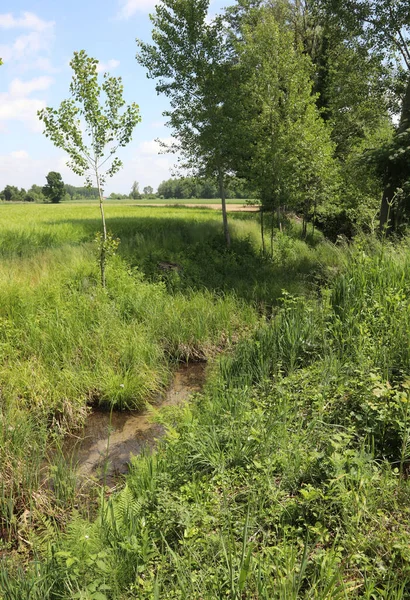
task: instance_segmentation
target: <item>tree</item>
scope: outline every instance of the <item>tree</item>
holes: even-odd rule
[[[1,194],[5,201],[11,201],[13,197],[13,192],[14,186],[6,185],[4,189]]]
[[[410,218],[410,191],[403,194],[396,194],[398,188],[409,186],[410,180],[410,157],[403,161],[403,154],[407,154],[410,140],[410,12],[408,0],[348,0],[313,0],[318,8],[334,18],[338,24],[361,44],[369,47],[374,56],[378,56],[380,66],[391,63],[395,65],[398,77],[402,84],[399,88],[399,122],[391,148],[386,147],[385,155],[384,179],[385,185],[380,212],[380,229],[387,227],[392,229],[398,225],[399,215]]]
[[[138,41],[139,51],[137,61],[148,69],[148,77],[157,79],[156,90],[169,98],[172,109],[164,113],[177,143],[170,147],[171,151],[179,152],[186,167],[190,168],[195,174],[215,177],[218,183],[222,206],[223,225],[226,244],[231,245],[226,208],[226,176],[231,168],[231,151],[237,140],[235,133],[235,115],[237,96],[235,82],[236,69],[232,60],[230,42],[225,34],[223,19],[208,20],[209,0],[165,0],[156,6],[155,12],[151,17],[154,27],[152,34],[154,44],[148,44]]]
[[[136,181],[134,181],[129,197],[135,200],[137,200],[141,198],[141,195],[139,191],[139,183]]]
[[[29,196],[30,200],[26,199],[28,201],[39,202],[43,202],[45,199],[43,192],[42,187],[35,184],[33,184],[27,193],[27,196]]]
[[[105,72],[101,86],[98,81],[98,60],[88,56],[85,51],[75,52],[69,66],[74,70],[70,86],[71,98],[62,101],[58,109],[48,108],[41,110],[38,114],[45,127],[44,133],[58,147],[66,151],[70,159],[68,164],[75,174],[86,177],[87,183],[90,187],[94,179],[98,190],[102,227],[100,251],[101,284],[105,287],[105,279],[106,256],[109,251],[110,240],[107,234],[103,202],[103,191],[106,178],[114,175],[123,165],[116,155],[118,149],[125,146],[131,141],[132,133],[140,118],[138,105],[134,103],[124,108],[123,89],[121,78],[112,77]]]
[[[147,186],[143,188],[143,193],[148,196],[153,194],[153,188],[151,186]]]
[[[65,184],[65,188],[66,192],[70,197],[72,199],[81,198],[94,199],[98,199],[99,197],[98,189],[95,187],[86,186],[88,187],[78,187],[67,184]]]
[[[4,189],[0,194],[0,197],[6,201],[24,201],[25,199],[26,192],[24,188],[19,189],[15,186],[6,185]]]
[[[307,222],[315,208],[331,191],[337,176],[337,169],[333,157],[334,147],[330,139],[330,133],[320,117],[312,90],[312,65],[310,59],[295,42],[293,33],[287,25],[279,25],[272,10],[266,7],[260,10],[258,21],[251,26],[245,26],[240,51],[241,68],[248,72],[245,78],[245,88],[249,109],[245,112],[248,144],[249,148],[246,164],[247,177],[252,187],[257,190],[262,201],[262,213],[267,210],[274,211],[285,205],[303,214],[305,234]]]
[[[42,189],[43,194],[53,203],[58,203],[62,200],[65,195],[65,189],[61,174],[57,172],[50,172],[46,177],[47,183]]]

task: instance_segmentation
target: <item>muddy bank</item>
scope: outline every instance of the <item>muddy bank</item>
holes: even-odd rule
[[[155,445],[157,439],[163,435],[163,429],[160,425],[152,423],[148,411],[136,413],[131,411],[115,412],[97,411],[91,413],[83,430],[77,437],[72,437],[65,442],[64,455],[72,462],[79,477],[86,479],[93,479],[105,483],[110,486],[114,485],[119,475],[126,473],[131,454],[138,454],[142,449],[151,448]],[[176,372],[172,383],[168,391],[153,404],[158,408],[179,404],[188,400],[189,396],[195,392],[200,391],[205,381],[205,363],[193,363],[181,366]]]

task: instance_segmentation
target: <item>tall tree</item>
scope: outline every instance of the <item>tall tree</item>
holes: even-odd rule
[[[207,19],[209,0],[165,0],[157,5],[151,18],[153,25],[153,45],[138,41],[139,51],[136,57],[140,64],[147,68],[149,77],[157,79],[156,90],[169,98],[172,108],[164,113],[177,141],[170,149],[181,154],[184,165],[199,175],[213,176],[217,179],[221,198],[225,241],[230,246],[230,238],[226,208],[226,176],[231,167],[230,160],[232,146],[235,142],[235,69],[231,60],[230,47],[227,41],[222,20],[217,18],[211,22]]]
[[[264,210],[274,211],[284,204],[303,213],[305,231],[307,221],[315,207],[332,191],[337,177],[337,170],[333,155],[334,148],[327,128],[320,117],[312,90],[312,65],[310,59],[295,42],[293,33],[287,25],[278,23],[274,12],[269,8],[262,8],[257,23],[244,28],[244,42],[240,50],[241,67],[249,72],[245,85],[250,105],[252,109],[247,120],[248,137],[252,141],[247,167],[249,182],[259,191]]]
[[[65,194],[65,189],[61,174],[57,172],[49,172],[46,177],[47,183],[44,187],[43,185],[42,191],[45,197],[48,198],[51,203],[58,203],[64,198]]]
[[[410,180],[410,160],[401,160],[408,149],[410,138],[409,132],[410,126],[410,3],[406,0],[313,0],[319,8],[335,18],[341,27],[361,45],[366,45],[379,60],[381,67],[387,64],[395,65],[399,79],[403,82],[399,95],[400,105],[398,109],[399,121],[392,147],[385,152],[386,161],[384,169],[385,187],[380,212],[380,225],[382,229],[388,226],[395,226],[398,222],[398,214],[410,218],[410,194],[396,195],[396,191]],[[395,207],[392,203],[395,197],[398,199]]]
[[[136,181],[135,180],[132,186],[130,194],[130,198],[136,200],[141,198],[141,195],[139,191],[139,183]]]
[[[49,107],[39,111],[39,118],[44,124],[44,133],[58,147],[66,151],[70,159],[68,164],[77,175],[86,177],[87,184],[91,186],[94,180],[98,189],[100,210],[102,223],[102,239],[100,247],[101,284],[105,287],[105,269],[109,240],[107,234],[103,202],[103,191],[106,178],[115,175],[123,164],[116,155],[118,149],[125,146],[131,141],[132,133],[140,118],[138,105],[134,103],[125,107],[121,78],[112,77],[105,73],[102,85],[98,81],[98,60],[88,56],[85,51],[75,52],[70,64],[73,74],[70,86],[71,98],[63,101],[57,110]]]

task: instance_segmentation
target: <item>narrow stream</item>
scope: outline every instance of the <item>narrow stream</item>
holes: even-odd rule
[[[110,486],[114,485],[118,476],[127,472],[131,454],[136,455],[144,449],[153,447],[158,439],[163,435],[163,428],[158,424],[152,423],[148,411],[137,413],[133,411],[114,411],[97,411],[91,413],[87,419],[86,425],[78,437],[71,437],[65,444],[64,454],[71,457],[78,476],[85,479],[105,480],[106,484]],[[175,405],[186,402],[191,394],[201,390],[205,379],[205,363],[190,363],[181,366],[176,372],[172,383],[167,392],[154,403],[156,407]]]

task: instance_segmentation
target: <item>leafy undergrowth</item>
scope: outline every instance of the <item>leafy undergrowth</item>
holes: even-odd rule
[[[408,344],[410,273],[409,244],[394,247],[370,242],[346,251],[349,265],[315,301],[286,296],[277,317],[219,361],[206,390],[192,405],[169,409],[161,417],[169,433],[155,454],[135,458],[124,489],[109,499],[101,495],[99,516],[94,522],[75,517],[60,538],[52,524],[37,537],[36,546],[43,559],[24,573],[10,566],[1,570],[0,580],[6,600],[76,598],[100,600],[142,598],[191,599],[332,599],[345,598],[392,599],[408,598],[410,593],[410,485],[407,472],[410,459],[410,349]]]
[[[258,317],[254,309],[232,295],[216,295],[206,290],[169,293],[163,282],[149,283],[137,269],[130,269],[119,256],[111,260],[107,273],[107,292],[100,287],[97,267],[92,248],[85,247],[48,251],[20,264],[13,262],[14,271],[5,269],[0,274],[1,303],[0,308],[0,551],[4,544],[15,547],[18,542],[17,533],[25,516],[33,508],[33,494],[46,495],[44,464],[50,439],[57,440],[83,423],[89,406],[142,409],[147,401],[157,396],[168,383],[176,362],[208,358],[236,341],[257,323]]]

